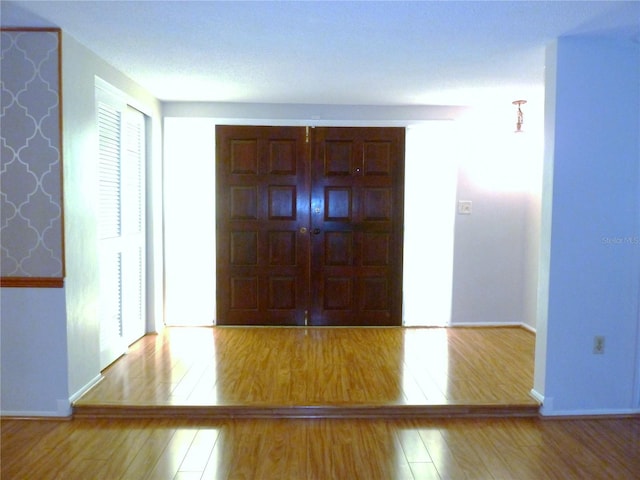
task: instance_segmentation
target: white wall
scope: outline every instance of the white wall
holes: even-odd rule
[[[97,187],[97,131],[95,105],[95,76],[101,78],[130,97],[132,105],[152,117],[150,126],[152,141],[149,150],[148,188],[155,201],[148,202],[148,218],[150,246],[148,257],[153,269],[147,283],[151,290],[148,295],[148,318],[152,319],[151,324],[162,321],[161,306],[162,293],[161,258],[161,210],[161,185],[161,117],[159,102],[126,77],[67,34],[63,34],[63,107],[65,221],[67,272],[66,287],[68,359],[69,367],[69,392],[72,397],[92,383],[100,373],[99,352],[100,329],[98,311],[98,293],[97,214],[98,204]]]
[[[403,280],[403,325],[408,326],[447,326],[451,320],[454,241],[454,216],[458,162],[455,147],[458,130],[454,122],[431,122],[423,125],[409,126],[406,133],[405,166],[404,255]]]
[[[457,183],[457,201],[472,201],[472,213],[468,215],[455,214],[452,320],[452,325],[523,324],[535,330],[539,226],[543,132],[543,110],[540,99],[530,98],[522,108],[525,115],[524,132],[514,134],[517,108],[509,103],[470,111],[458,126],[458,145],[454,144],[459,158],[459,167]]]
[[[1,362],[0,366],[2,415],[15,416],[33,415],[40,416],[68,416],[70,411],[67,374],[68,370],[64,288],[2,288],[0,294],[1,344]]]
[[[164,214],[165,317],[167,325],[212,325],[216,317],[215,176],[215,120],[206,118],[165,118],[164,123]]]
[[[544,204],[541,286],[548,288],[540,294],[540,319],[545,336],[538,330],[539,344],[536,359],[535,391],[544,397],[543,415],[627,413],[639,411],[638,386],[640,372],[638,366],[639,343],[640,241],[640,46],[635,42],[573,37],[560,39],[549,52],[547,68],[550,72],[548,125],[555,133],[547,138],[552,143],[547,150]],[[605,335],[605,354],[592,354],[595,335]]]

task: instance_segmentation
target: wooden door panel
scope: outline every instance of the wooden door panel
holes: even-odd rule
[[[391,247],[392,239],[390,233],[386,232],[371,232],[362,234],[362,265],[367,266],[380,266],[387,267],[392,265]]]
[[[364,187],[361,192],[362,198],[362,221],[367,222],[392,222],[391,216],[393,208],[393,192],[391,188],[387,187]]]
[[[312,167],[311,306],[311,322],[321,325],[401,325],[404,156],[404,128],[315,128],[313,140]]]
[[[223,325],[246,324],[273,325],[304,325],[305,311],[308,307],[309,247],[308,233],[302,233],[300,229],[308,227],[308,174],[305,135],[304,129],[289,127],[218,126],[216,130],[217,154],[216,180],[217,196],[217,323]]]
[[[352,188],[347,186],[348,187],[326,187],[324,193],[325,217],[325,221],[353,222],[353,213]]]
[[[217,127],[217,154],[218,324],[304,325],[308,319],[309,325],[401,325],[403,198],[404,170],[404,130],[397,128],[317,128],[310,130],[310,144],[305,144],[305,129],[293,127]]]
[[[259,157],[258,152],[258,143],[256,139],[232,139],[230,142],[230,152],[229,156],[230,170],[230,174],[249,174],[258,175],[258,161]]]
[[[231,220],[258,220],[258,189],[253,186],[230,186],[230,198],[229,215]]]
[[[230,265],[237,267],[254,267],[258,265],[258,231],[253,231],[246,230],[242,231],[230,231]]]
[[[363,312],[385,312],[389,311],[392,305],[390,296],[391,292],[388,278],[384,275],[374,277],[367,277],[360,279],[361,284],[359,289],[361,302],[360,307]]]
[[[296,205],[296,201],[297,197],[296,192],[296,187],[291,185],[284,186],[280,185],[276,186],[270,185],[268,188],[268,220],[290,220],[295,221],[297,212]]]
[[[352,165],[354,157],[353,149],[354,147],[352,140],[326,140],[324,146],[324,158],[321,166],[324,170],[324,176],[350,176],[352,171]]]
[[[258,306],[258,277],[254,275],[245,277],[235,276],[230,279],[230,308],[234,311],[250,311],[257,310]]]
[[[353,232],[335,231],[325,231],[323,235],[324,239],[324,252],[325,264],[331,266],[349,266],[354,264],[353,254],[354,250],[353,245]]]
[[[393,152],[391,143],[386,141],[365,141],[363,147],[363,176],[379,175],[392,176],[394,172],[392,167],[395,163],[392,158]]]

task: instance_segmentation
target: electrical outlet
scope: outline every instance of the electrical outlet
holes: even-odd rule
[[[603,336],[595,336],[594,338],[593,349],[593,353],[596,354],[604,354],[605,348],[605,337]]]

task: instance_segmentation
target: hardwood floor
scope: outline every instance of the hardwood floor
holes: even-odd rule
[[[3,420],[1,426],[1,478],[5,480],[40,479],[90,480],[151,479],[265,479],[309,480],[340,479],[385,480],[396,479],[455,479],[537,480],[546,479],[635,479],[640,477],[640,417],[622,419],[542,420],[535,418],[504,418],[408,420],[358,419],[261,419],[217,420],[127,419],[75,419],[71,421],[32,420]]]
[[[129,352],[104,372],[104,379],[74,404],[75,417],[183,417],[187,418],[290,417],[358,417],[415,418],[424,416],[537,415],[538,404],[529,394],[533,382],[534,334],[522,328],[293,328],[222,327],[201,328],[166,328],[160,335],[147,336],[132,346]]]
[[[456,479],[530,480],[549,479],[640,479],[640,417],[566,420],[537,418],[537,404],[527,394],[532,385],[534,335],[520,328],[384,329],[271,329],[235,328],[172,328],[137,342],[126,355],[104,372],[104,380],[77,402],[75,416],[71,421],[3,419],[0,428],[0,478],[21,480],[228,479],[301,480],[348,479],[379,480],[402,479]],[[345,418],[285,418],[287,417],[349,417]]]

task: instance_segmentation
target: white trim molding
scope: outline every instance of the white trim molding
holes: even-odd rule
[[[0,411],[0,417],[25,418],[71,418],[72,415],[71,402],[65,399],[57,399],[57,411],[8,411],[4,410]]]
[[[101,373],[95,377],[89,382],[75,393],[69,397],[69,403],[72,404],[96,385],[104,379]]]
[[[452,322],[445,326],[450,327],[521,327],[536,334],[536,329],[527,324],[520,322]]]
[[[0,417],[5,418],[27,418],[31,419],[44,418],[59,418],[64,419],[71,418],[72,414],[71,410],[69,409],[68,413],[64,413],[55,411],[0,411]]]
[[[554,411],[550,409],[544,409],[544,403],[540,409],[540,415],[544,417],[572,417],[615,416],[619,417],[622,416],[633,416],[640,415],[640,409],[599,409],[593,410],[589,409],[585,410],[560,410]]]
[[[529,392],[532,397],[542,405],[544,404],[544,395],[543,395],[535,390],[536,389],[531,389],[530,392]]]
[[[536,332],[537,334],[536,328],[535,328],[528,324],[524,323],[520,323],[520,326],[525,329],[535,334]]]

